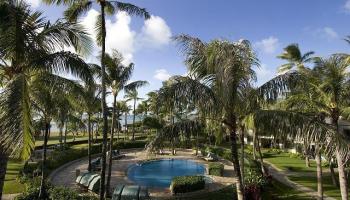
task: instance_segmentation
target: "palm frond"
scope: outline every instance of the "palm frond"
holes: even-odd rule
[[[141,8],[132,4],[128,3],[125,3],[116,1],[115,4],[116,8],[121,11],[123,11],[129,14],[129,15],[133,15],[140,16],[146,19],[149,19],[150,17],[150,15],[145,8]]]
[[[0,125],[1,131],[0,144],[2,147],[2,149],[16,158],[28,159],[31,153],[34,148],[34,138],[32,134],[33,132],[30,103],[29,94],[28,81],[25,75],[18,75],[7,84],[1,93],[0,98]]]

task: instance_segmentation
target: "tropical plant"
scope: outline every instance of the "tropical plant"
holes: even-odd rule
[[[63,48],[73,46],[78,52],[87,53],[90,51],[90,40],[86,32],[76,23],[68,23],[61,20],[51,23],[45,20],[40,12],[32,12],[26,4],[22,1],[0,1],[0,56],[1,60],[0,69],[0,76],[2,81],[2,85],[0,101],[0,128],[1,126],[0,149],[1,162],[0,171],[0,192],[1,194],[3,184],[6,166],[7,158],[10,155],[14,157],[28,158],[34,146],[32,120],[31,114],[32,108],[32,100],[31,96],[35,82],[47,80],[61,80],[61,77],[54,75],[59,72],[68,72],[86,81],[91,81],[92,79],[88,65],[77,55],[63,50]]]
[[[102,132],[103,138],[102,157],[101,180],[100,193],[99,197],[101,200],[107,196],[108,194],[105,189],[105,177],[106,163],[107,141],[108,124],[107,117],[106,92],[105,61],[104,62],[105,57],[106,43],[105,45],[106,33],[106,24],[105,20],[106,14],[111,15],[115,14],[116,12],[123,11],[131,15],[135,15],[144,17],[146,19],[150,18],[149,14],[144,8],[140,8],[132,4],[128,3],[124,3],[119,1],[97,0],[96,1],[90,0],[83,1],[59,0],[45,0],[43,1],[50,4],[54,3],[58,5],[63,4],[68,5],[68,7],[64,13],[66,19],[73,22],[77,21],[78,17],[87,12],[92,6],[94,2],[100,7],[100,13],[96,22],[95,28],[97,32],[96,40],[98,45],[100,45],[102,49],[101,52],[101,72],[102,70],[101,79],[102,88],[101,93],[101,101],[103,124],[103,128]]]
[[[314,53],[313,51],[306,52],[305,54],[302,54],[299,48],[298,44],[291,44],[284,48],[284,52],[280,55],[279,54],[278,58],[288,61],[288,63],[284,64],[283,65],[279,67],[279,72],[284,73],[296,68],[296,70],[301,71],[305,69],[306,68],[305,64],[313,62],[314,58],[314,57],[311,56],[315,54]]]
[[[135,140],[135,128],[136,110],[136,103],[138,100],[142,100],[142,98],[138,97],[138,93],[137,88],[147,84],[149,83],[146,81],[142,81],[144,82],[140,85],[138,84],[130,85],[126,91],[124,98],[126,98],[126,101],[133,101],[133,116],[132,133],[132,140]]]
[[[109,151],[110,151],[109,157],[106,188],[106,192],[110,192],[110,185],[112,165],[112,158],[113,144],[116,120],[120,117],[116,113],[121,111],[117,110],[116,100],[119,92],[125,89],[127,90],[130,89],[136,90],[137,88],[142,86],[146,84],[146,81],[136,81],[129,83],[128,82],[130,79],[135,65],[131,62],[128,66],[124,66],[122,63],[124,59],[120,53],[115,50],[112,55],[106,54],[105,58],[106,74],[106,82],[109,88],[111,89],[113,97],[112,112],[111,132],[110,143],[110,147]],[[119,120],[118,123],[119,125]]]
[[[241,98],[242,91],[251,86],[251,82],[255,80],[255,74],[252,68],[253,65],[258,65],[257,59],[248,41],[242,40],[236,42],[232,42],[225,40],[214,40],[208,43],[202,42],[201,40],[185,35],[181,35],[176,38],[179,43],[183,45],[183,49],[185,56],[185,61],[191,73],[202,79],[210,77],[209,82],[212,82],[212,92],[220,103],[216,103],[216,109],[218,114],[218,119],[227,127],[230,132],[232,159],[234,166],[237,179],[237,195],[239,200],[244,200],[244,191],[242,181],[242,175],[240,171],[240,166],[238,157],[236,137],[237,125],[239,114],[237,108],[244,104],[245,100]],[[198,83],[202,81],[192,81],[191,84],[184,85],[181,90],[184,92],[186,91],[185,95],[198,98],[204,90],[194,90],[193,85],[203,85]],[[208,103],[202,104],[207,106]],[[191,90],[186,89],[191,87]]]

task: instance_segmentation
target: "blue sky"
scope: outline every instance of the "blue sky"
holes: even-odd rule
[[[165,0],[130,0],[129,2],[147,9],[153,16],[147,23],[138,18],[128,16],[122,13],[108,18],[107,27],[107,51],[115,48],[121,51],[126,57],[126,62],[135,62],[135,72],[132,80],[146,80],[150,82],[149,86],[140,90],[141,97],[149,91],[159,88],[163,80],[172,75],[182,75],[186,73],[186,69],[183,63],[183,58],[177,46],[171,41],[170,37],[183,33],[198,37],[206,41],[216,38],[223,38],[231,40],[237,40],[242,38],[250,40],[258,54],[262,67],[257,69],[258,85],[271,78],[276,74],[276,68],[284,62],[275,57],[281,53],[284,47],[291,43],[298,43],[302,51],[315,51],[317,55],[325,56],[338,52],[349,52],[350,46],[343,40],[345,36],[350,35],[349,23],[350,19],[350,0],[293,0],[286,1],[274,0]],[[53,20],[62,17],[63,7],[50,6],[44,5],[38,0],[27,0],[34,9],[41,10],[48,19]],[[93,24],[93,19],[98,10],[97,6],[81,19],[82,23],[91,31]],[[86,59],[91,62],[97,62],[92,56]]]

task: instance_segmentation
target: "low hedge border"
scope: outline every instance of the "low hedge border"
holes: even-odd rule
[[[224,165],[222,163],[216,162],[214,163],[209,163],[208,166],[208,174],[210,175],[219,176],[223,176],[224,169]]]
[[[205,187],[205,181],[203,176],[177,176],[179,177],[174,177],[171,183],[170,188],[172,194],[184,193],[191,192],[204,189]]]

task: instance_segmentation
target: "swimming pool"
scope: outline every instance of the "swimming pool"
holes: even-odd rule
[[[195,162],[190,160],[176,159],[161,159],[163,160],[158,160],[146,162],[142,164],[136,164],[130,167],[127,172],[128,179],[139,185],[143,186],[159,188],[165,188],[170,186],[172,178],[176,176],[197,175],[204,175],[206,170],[205,166],[203,164]]]

